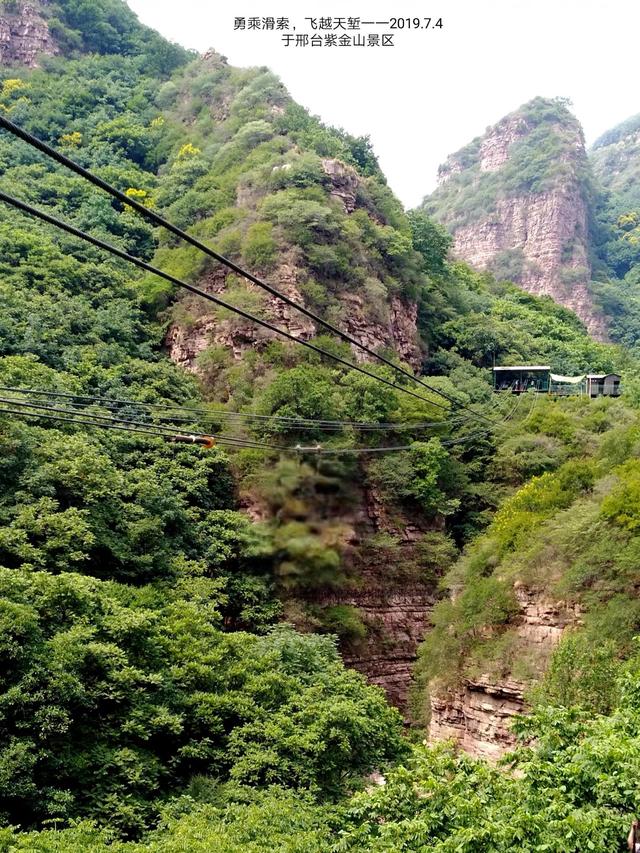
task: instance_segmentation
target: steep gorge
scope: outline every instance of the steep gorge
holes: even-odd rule
[[[573,313],[448,257],[447,232],[419,211],[406,214],[387,186],[367,139],[327,127],[294,102],[269,70],[232,68],[213,51],[198,59],[141,27],[121,0],[33,0],[57,37],[59,56],[33,57],[15,35],[12,64],[0,68],[0,110],[249,269],[253,269],[390,358],[401,357],[444,396],[422,386],[423,401],[376,381],[395,372],[372,359],[368,377],[331,357],[267,337],[228,313],[199,302],[0,204],[0,382],[21,412],[0,408],[0,817],[0,847],[46,853],[146,851],[396,850],[531,849],[562,852],[621,849],[637,804],[640,746],[640,658],[633,638],[639,634],[640,433],[631,361],[627,399],[495,395],[489,382],[492,358],[553,364],[564,372],[620,370],[621,352],[589,337]],[[1,133],[2,188],[287,328],[350,361],[357,353],[202,257]],[[508,772],[491,764],[514,741],[507,725],[526,702],[537,712],[516,723],[528,743],[511,757]],[[458,745],[419,743],[401,725],[425,722],[431,706],[431,740],[452,736]],[[175,430],[219,434],[218,446],[206,449],[176,439]],[[486,176],[502,172],[505,154],[500,144],[485,152]],[[535,157],[518,167],[528,182],[547,175]],[[144,419],[145,433],[124,430],[126,418]],[[502,267],[518,270],[518,256],[508,255]],[[67,407],[44,412],[48,396]],[[0,0],[12,14],[25,3]],[[413,683],[412,662],[424,636]]]
[[[164,109],[171,128],[193,126],[165,179],[164,205],[174,205],[173,215],[187,226],[205,218],[208,204],[221,211],[216,220],[198,224],[200,235],[266,278],[290,297],[328,316],[369,349],[395,352],[412,368],[419,371],[427,349],[417,329],[418,305],[413,281],[420,281],[407,237],[408,227],[400,206],[385,187],[373,158],[362,167],[345,159],[346,148],[339,138],[304,117],[277,80],[263,69],[247,72],[232,68],[212,49],[174,82],[164,84]],[[411,672],[435,597],[434,579],[421,580],[418,569],[409,578],[403,567],[416,559],[414,546],[430,525],[396,513],[392,524],[385,515],[384,502],[367,483],[366,465],[359,469],[355,497],[346,508],[316,497],[317,509],[309,509],[318,542],[326,529],[339,531],[337,548],[348,584],[340,589],[316,587],[301,595],[315,614],[350,608],[365,627],[366,637],[343,637],[345,660],[384,688],[392,701],[405,708]],[[196,297],[185,296],[172,313],[165,339],[166,352],[176,364],[201,378],[211,399],[226,400],[235,393],[233,373],[255,358],[264,363],[253,379],[265,386],[274,375],[268,353],[279,337],[232,316],[212,311]],[[6,67],[37,69],[44,57],[76,51],[92,37],[90,31],[75,32],[74,6],[19,2],[0,7],[0,58]],[[303,339],[314,339],[322,330],[298,312],[215,266],[168,246],[161,248],[161,260],[208,291],[228,298]],[[265,216],[262,208],[276,193],[290,194],[281,218],[300,187],[298,208],[309,217],[309,224],[292,219],[285,225]],[[241,504],[251,519],[273,524],[273,511],[252,488],[242,488]],[[315,626],[315,616],[300,612],[299,595],[283,594],[287,617],[305,631]],[[278,127],[294,112],[293,128],[306,124],[319,135],[317,155],[311,140],[289,141],[287,131]],[[393,562],[380,562],[381,552],[365,546],[377,534],[394,537]],[[180,206],[199,179],[206,188],[185,216]],[[58,12],[63,18],[55,24],[66,45],[59,47],[49,23]],[[301,244],[298,225],[308,229],[317,244]],[[148,31],[138,28],[125,44],[149,37]],[[241,249],[257,233],[255,256]],[[367,357],[355,347],[349,355],[358,363]],[[222,364],[212,367],[210,353],[223,354]],[[111,11],[130,21],[125,7]],[[263,147],[265,166],[254,149]],[[206,114],[200,111],[199,98],[206,102]]]
[[[423,323],[431,310],[426,295],[435,292],[414,248],[407,216],[388,188],[371,152],[363,142],[324,127],[293,103],[279,81],[265,69],[233,69],[213,50],[157,89],[158,104],[147,104],[145,119],[120,136],[118,127],[99,127],[98,134],[125,149],[131,138],[145,137],[147,149],[131,154],[143,163],[156,141],[153,128],[166,127],[174,148],[154,177],[140,175],[138,192],[228,256],[258,272],[290,296],[331,319],[371,349],[396,353],[416,371],[431,354]],[[285,618],[301,629],[338,632],[346,661],[385,689],[391,701],[405,709],[417,648],[430,629],[440,578],[452,556],[430,565],[431,534],[450,544],[444,511],[417,512],[378,492],[371,465],[363,460],[357,467],[330,474],[306,474],[311,499],[292,490],[282,505],[272,505],[248,477],[240,486],[242,507],[251,518],[274,528],[291,524],[306,537],[311,551],[323,545],[340,564],[337,578],[288,588],[284,581],[280,592]],[[469,222],[456,233],[457,251],[479,266],[493,266],[496,259],[522,271],[527,289],[551,295],[589,313],[593,307],[579,282],[563,295],[557,289],[586,268],[587,205],[579,187],[583,152],[580,133],[558,116],[555,104],[551,129],[561,140],[560,173],[546,176],[551,186],[526,195],[499,199],[485,223]],[[298,356],[278,348],[276,337],[208,307],[191,295],[178,300],[144,281],[141,292],[166,323],[165,347],[173,362],[200,378],[206,399],[234,410],[277,412],[262,405],[280,376],[305,364]],[[521,704],[522,683],[510,675],[502,684],[479,673],[459,694],[433,700],[432,735],[453,734],[471,750],[490,754],[493,741],[507,740],[501,720]],[[309,340],[323,332],[305,317],[161,236],[157,254],[159,264]],[[521,170],[524,144],[541,121],[547,135],[549,115],[540,120],[535,108],[499,124],[474,150],[480,178],[512,172],[515,148]],[[540,646],[540,660],[547,658],[566,616],[542,595],[541,602],[523,604],[518,638]],[[470,386],[482,401],[489,393],[469,361],[453,362],[461,388],[470,373]],[[464,174],[467,154],[453,157],[443,172],[443,191]],[[37,52],[23,56],[19,32],[14,28],[9,43],[15,62],[37,65]],[[477,282],[472,283],[479,314],[489,313],[496,300]],[[384,419],[384,406],[365,388],[358,404],[372,405],[370,417]],[[478,480],[484,475],[472,452],[462,463],[453,453],[454,464],[475,466]],[[434,279],[448,275],[443,257],[439,268],[428,272]],[[292,555],[271,555],[279,571]],[[340,499],[323,501],[322,489],[335,490]],[[473,483],[468,492],[470,504],[481,492]],[[361,351],[340,350],[360,361]],[[21,21],[34,12],[23,4]],[[492,504],[482,495],[480,512]],[[286,400],[285,407],[303,402],[295,398]],[[451,293],[464,288],[452,281]],[[448,305],[444,317],[456,313]]]

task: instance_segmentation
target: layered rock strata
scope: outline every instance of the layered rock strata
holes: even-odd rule
[[[466,753],[496,761],[517,742],[510,725],[514,716],[526,710],[524,695],[528,684],[512,677],[500,679],[484,674],[474,678],[464,678],[459,686],[454,689],[439,691],[435,685],[430,697],[431,711],[429,734],[431,740],[454,739]],[[515,631],[518,645],[537,665],[541,672],[551,653],[567,628],[580,623],[580,611],[577,606],[548,600],[542,590],[530,589],[518,583],[514,590],[521,609],[516,621]]]
[[[538,99],[487,130],[485,135],[449,158],[439,169],[439,189],[424,202],[426,208],[454,234],[454,255],[481,269],[489,269],[498,276],[514,281],[530,293],[549,296],[578,315],[595,338],[605,340],[607,335],[606,324],[590,293],[588,173],[589,169],[581,127],[568,111],[547,102],[546,109],[542,99]]]
[[[53,55],[58,52],[56,44],[45,19],[35,4],[27,2],[17,3],[0,8],[0,65],[6,66],[15,64],[30,67],[37,67],[39,58],[44,55]]]

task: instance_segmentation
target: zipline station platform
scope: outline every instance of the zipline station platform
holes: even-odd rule
[[[611,373],[609,374],[587,374],[585,378],[586,384],[585,392],[589,397],[608,396],[618,397],[621,393],[621,377],[619,374]]]
[[[551,367],[536,365],[514,365],[516,366],[493,367],[493,380],[494,390],[500,391],[505,390],[510,390],[514,393],[520,393],[532,389],[548,392],[550,385]]]
[[[536,365],[515,365],[493,367],[493,385],[495,391],[510,391],[516,395],[531,390],[548,393],[555,396],[567,396],[574,395],[594,398],[602,396],[619,397],[622,391],[620,374],[613,373],[605,374],[588,373],[576,376],[565,376],[552,373],[550,366]]]

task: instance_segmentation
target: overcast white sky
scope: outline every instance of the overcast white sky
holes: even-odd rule
[[[357,135],[368,133],[392,188],[407,206],[413,206],[434,187],[437,167],[447,156],[510,111],[536,95],[569,97],[585,130],[588,144],[614,124],[640,111],[638,84],[638,34],[640,30],[640,4],[633,0],[526,0],[325,0],[310,3],[303,0],[236,0],[127,0],[143,22],[159,30],[164,36],[201,52],[212,46],[236,65],[269,65],[281,78],[295,99],[330,123]],[[369,20],[388,20],[391,15],[443,17],[443,30],[398,32],[394,48],[284,48],[279,33],[264,31],[234,31],[234,17],[288,17],[299,33],[307,29],[306,16],[349,16]],[[367,27],[366,32],[388,32],[388,27]]]

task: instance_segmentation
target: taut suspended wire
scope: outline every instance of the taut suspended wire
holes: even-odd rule
[[[263,280],[214,250],[207,245],[176,226],[169,221],[111,185],[35,136],[0,114],[0,127],[4,129],[99,188],[126,205],[134,209],[145,218],[164,228],[249,281],[266,291],[369,355],[451,403],[469,411],[476,417],[488,420],[484,415],[475,412],[440,390],[432,387],[413,374],[358,341],[350,335],[319,316]]]
[[[367,448],[324,448],[320,445],[312,446],[297,446],[274,445],[241,438],[196,433],[178,436],[168,428],[152,424],[148,424],[88,413],[84,410],[64,409],[9,399],[0,399],[0,415],[13,415],[23,418],[40,419],[102,429],[112,429],[125,432],[143,434],[171,441],[185,441],[201,439],[214,439],[216,444],[229,448],[275,450],[280,452],[311,453],[318,455],[329,455],[398,452],[412,449],[413,444]],[[441,441],[443,445],[465,443],[477,437],[488,433],[492,430],[488,428],[457,439]],[[503,425],[513,416],[521,401],[520,395],[511,410],[497,425]],[[537,401],[535,397],[528,415],[530,416]],[[8,408],[7,403],[21,407],[17,409]],[[33,408],[39,411],[26,411]]]
[[[334,448],[330,448],[299,446],[295,448],[302,452],[314,452],[320,455],[337,455],[356,454],[356,455],[373,453],[396,452],[410,450],[416,442],[411,444],[378,447]],[[456,439],[443,440],[439,441],[442,445],[447,446],[465,443],[474,439],[488,434],[493,431],[496,427],[502,426],[513,417],[521,402],[520,396],[518,397],[508,414],[489,428],[474,432]],[[530,416],[531,412],[526,416]]]
[[[0,404],[6,404],[42,411],[65,414],[78,415],[100,422],[117,422],[123,424],[150,429],[154,429],[157,433],[168,434],[176,432],[169,427],[157,424],[127,419],[87,412],[86,408],[82,410],[71,408],[63,408],[40,402],[34,403],[13,398],[0,397]]]
[[[104,423],[99,423],[79,418],[13,409],[5,407],[0,407],[0,415],[12,415],[22,418],[41,419],[101,429],[143,434],[170,441],[188,438],[196,438],[201,436],[180,436],[172,434],[158,432],[153,430],[126,426],[117,421],[110,424]],[[215,444],[230,449],[277,449],[283,452],[289,451],[291,448],[284,447],[280,448],[255,442],[236,440],[230,440],[224,437],[215,438]]]
[[[95,403],[115,411],[117,407],[130,407],[143,411],[148,410],[166,413],[174,411],[178,414],[163,419],[171,421],[191,422],[198,420],[204,422],[217,422],[225,419],[242,421],[249,420],[287,425],[293,427],[312,427],[330,431],[349,427],[362,431],[396,431],[451,426],[471,420],[468,416],[460,416],[456,418],[429,422],[402,423],[390,422],[367,422],[312,419],[238,412],[218,411],[207,409],[149,403],[141,401],[117,399],[96,395],[75,394],[70,392],[49,391],[44,389],[26,388],[0,385],[0,391],[24,395],[74,401],[73,405],[87,406]]]
[[[101,415],[75,409],[68,409],[36,403],[32,403],[9,398],[0,398],[0,403],[4,406],[17,406],[17,409],[0,408],[0,414],[9,412],[13,414],[35,417],[43,416],[47,419],[59,420],[91,426],[108,428],[113,425],[117,425],[119,429],[149,434],[168,439],[175,437],[175,430],[156,424],[141,422]],[[190,437],[201,439],[213,438],[215,442],[233,445],[257,447],[262,449],[281,450],[288,450],[288,446],[280,445],[272,445],[248,439],[189,432]]]
[[[85,232],[18,199],[0,191],[0,201],[20,210],[45,222],[140,268],[164,279],[248,320],[301,345],[350,369],[354,370],[387,386],[411,396],[434,407],[449,411],[448,407],[414,393],[408,389],[394,383],[366,370],[359,365],[351,363],[332,353],[310,342],[297,337],[289,332],[238,307],[232,305],[207,292],[141,260],[114,246],[90,235]]]

